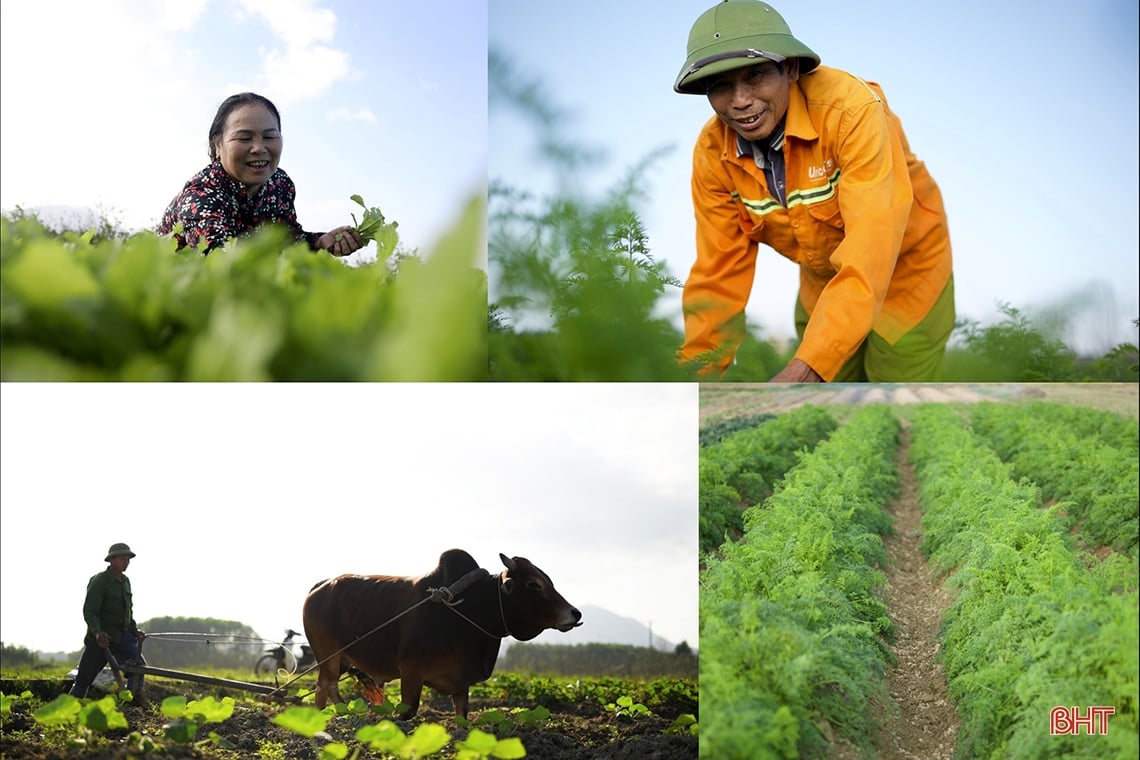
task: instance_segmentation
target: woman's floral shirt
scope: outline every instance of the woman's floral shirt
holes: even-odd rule
[[[174,235],[180,247],[200,247],[204,254],[223,245],[227,239],[247,234],[264,224],[279,223],[288,227],[297,241],[304,241],[314,250],[318,250],[317,239],[324,233],[303,231],[297,220],[295,209],[295,185],[284,171],[278,168],[253,198],[248,197],[245,186],[226,172],[220,161],[214,161],[188,181],[181,192],[169,204],[156,231],[163,235],[171,233],[177,223],[181,222],[183,231]]]

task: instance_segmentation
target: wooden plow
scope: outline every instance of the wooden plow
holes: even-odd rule
[[[106,653],[109,665],[120,689],[125,688],[122,674],[141,675],[150,675],[230,688],[259,693],[268,700],[279,701],[285,703],[300,703],[300,697],[288,696],[285,691],[288,685],[272,686],[230,679],[219,678],[188,672],[135,664],[120,664],[109,649]]]

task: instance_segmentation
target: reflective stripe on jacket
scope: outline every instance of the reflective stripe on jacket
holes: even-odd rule
[[[707,352],[722,349],[712,365],[722,372],[731,362],[743,333],[745,308],[755,276],[758,243],[763,243],[800,265],[800,300],[811,317],[796,356],[829,381],[872,330],[892,344],[925,317],[951,276],[951,245],[940,191],[922,163],[912,154],[898,118],[889,110],[881,88],[837,69],[820,67],[791,84],[785,131],[787,207],[782,206],[768,190],[764,173],[751,155],[738,155],[737,133],[714,116],[703,127],[693,153],[692,193],[696,219],[697,257],[683,291],[686,336],[680,359],[690,361]]]

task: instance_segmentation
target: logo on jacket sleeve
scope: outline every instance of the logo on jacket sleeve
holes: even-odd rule
[[[814,180],[826,178],[835,166],[834,160],[829,158],[821,165],[808,166],[808,178]]]

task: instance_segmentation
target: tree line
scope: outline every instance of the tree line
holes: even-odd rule
[[[681,642],[672,652],[624,644],[592,643],[574,645],[517,643],[511,645],[501,659],[498,670],[504,672],[571,677],[613,676],[635,678],[678,677],[697,679],[698,675],[698,657],[685,642]]]
[[[501,656],[496,671],[540,675],[574,677],[608,676],[638,678],[677,677],[697,679],[699,658],[686,642],[681,642],[672,652],[625,644],[593,643],[573,645],[514,643]],[[149,634],[143,645],[143,654],[148,664],[157,667],[180,670],[218,669],[251,670],[259,657],[276,646],[276,642],[262,638],[249,626],[241,622],[211,618],[166,616],[154,618],[140,623],[140,627]],[[0,644],[0,666],[4,669],[47,667],[53,664],[40,653],[18,646]],[[69,660],[77,665],[82,650],[69,654]]]

